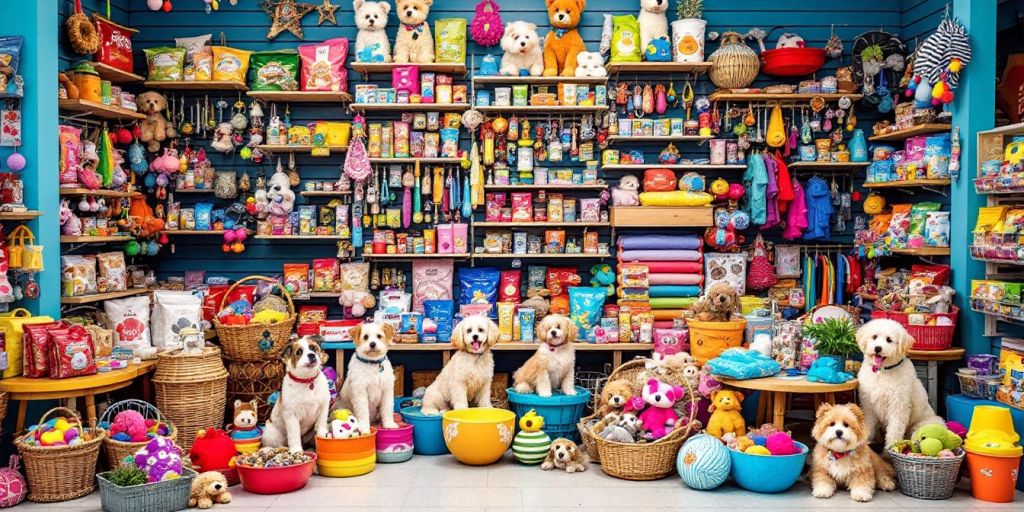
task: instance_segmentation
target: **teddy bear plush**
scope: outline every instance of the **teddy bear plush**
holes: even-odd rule
[[[648,440],[653,441],[664,437],[673,431],[679,419],[674,407],[676,402],[683,398],[684,391],[681,387],[667,384],[653,378],[648,380],[642,389],[640,397],[632,397],[630,408],[636,410],[644,408],[638,416],[642,424],[643,437]]]
[[[709,408],[711,415],[706,429],[707,433],[720,439],[727,433],[732,433],[738,436],[746,435],[746,427],[745,422],[740,412],[742,406],[743,394],[737,391],[725,390],[718,390],[711,394],[712,404]]]
[[[391,7],[388,2],[378,1],[354,0],[353,5],[356,26],[358,30],[355,46],[356,62],[391,62],[391,46],[386,31],[386,27]]]
[[[611,193],[612,202],[613,206],[640,206],[639,195],[640,182],[637,176],[627,174],[622,177],[618,185],[612,188]]]
[[[607,76],[607,71],[604,65],[604,60],[600,53],[583,51],[577,55],[577,66],[575,73],[575,77],[587,77],[602,78]]]
[[[666,14],[669,4],[669,0],[640,0],[640,8],[637,18],[640,28],[641,49],[646,49],[651,41],[655,39],[668,39],[668,22]]]
[[[577,28],[586,5],[586,0],[546,0],[549,21],[552,27],[546,37],[544,47],[544,76],[564,76],[571,77],[576,76],[577,58],[579,53],[586,50],[585,44]]]
[[[295,194],[291,189],[291,181],[287,173],[279,170],[271,176],[267,183],[265,213],[269,215],[282,216],[286,216],[290,214],[294,208],[295,200]]]
[[[188,506],[203,509],[209,509],[216,503],[223,504],[231,503],[232,497],[228,489],[228,484],[224,475],[217,471],[207,471],[196,476],[191,485]]]
[[[506,76],[519,76],[525,72],[532,76],[540,76],[544,71],[544,55],[536,24],[523,21],[513,21],[506,24],[505,31],[500,42],[504,54],[502,58],[499,73]]]
[[[149,152],[158,152],[161,142],[174,138],[177,134],[173,124],[168,122],[163,113],[167,106],[167,99],[161,94],[154,91],[149,91],[138,95],[136,99],[139,110],[147,116],[140,124],[141,131],[140,140],[146,144]]]
[[[691,310],[697,320],[704,321],[723,322],[731,320],[734,314],[739,314],[741,305],[739,295],[731,285],[723,282],[711,286],[700,299],[692,305]]]
[[[598,414],[603,417],[607,414],[621,412],[626,405],[630,402],[633,397],[633,388],[631,383],[625,379],[617,379],[606,383],[601,392],[600,408],[598,410]]]
[[[394,49],[394,63],[433,63],[435,59],[434,50],[434,42],[427,19],[433,0],[399,0],[396,4],[396,10],[400,23]]]

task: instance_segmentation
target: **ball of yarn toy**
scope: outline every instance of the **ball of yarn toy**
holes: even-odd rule
[[[722,485],[730,474],[731,462],[727,448],[718,439],[706,434],[699,434],[688,440],[680,450],[677,456],[677,470],[685,484],[691,488],[701,490],[710,490]]]
[[[117,414],[111,428],[112,438],[119,441],[142,442],[148,440],[147,433],[148,430],[145,419],[139,411],[131,410],[124,410]]]
[[[134,464],[147,473],[147,479],[150,483],[179,478],[182,473],[181,451],[175,444],[165,437],[155,437],[134,454]]]
[[[778,432],[768,436],[765,446],[772,455],[782,456],[783,455],[792,455],[801,453],[801,449],[797,446],[789,434],[782,432]]]
[[[772,455],[770,451],[765,447],[760,445],[755,445],[745,449],[744,453],[752,455],[759,455],[768,456]]]

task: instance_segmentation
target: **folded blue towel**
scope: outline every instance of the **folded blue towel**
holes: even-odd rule
[[[712,375],[742,380],[765,377],[778,374],[781,370],[780,365],[773,359],[758,352],[740,348],[730,348],[715,358],[707,362]]]

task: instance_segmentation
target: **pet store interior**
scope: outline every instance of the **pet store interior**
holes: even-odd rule
[[[655,510],[706,508],[1020,509],[1024,403],[1024,0],[520,0],[35,0],[0,5],[0,371],[0,508],[166,512],[188,509],[292,510],[296,509]]]

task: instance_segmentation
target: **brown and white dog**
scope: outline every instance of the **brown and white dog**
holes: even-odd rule
[[[551,397],[553,389],[558,389],[567,395],[575,395],[574,379],[575,351],[573,344],[577,337],[577,327],[571,319],[562,315],[547,315],[537,327],[537,334],[540,345],[536,352],[513,375],[515,390],[520,393],[535,393],[542,397]]]
[[[287,446],[291,452],[302,452],[303,442],[311,442],[314,434],[321,437],[327,437],[327,423],[330,406],[330,395],[327,379],[321,370],[326,355],[320,348],[321,337],[317,336],[306,336],[299,338],[293,337],[291,343],[281,352],[280,356],[285,365],[286,373],[282,385],[280,395],[273,408],[263,432],[263,447],[278,447]]]
[[[452,331],[451,340],[452,346],[457,350],[435,380],[428,387],[423,398],[422,413],[426,415],[436,415],[447,411],[467,408],[472,404],[478,407],[491,407],[491,387],[494,371],[494,359],[490,349],[498,341],[500,334],[498,326],[486,316],[468,316],[458,323]]]
[[[569,473],[582,472],[586,470],[587,455],[572,441],[565,438],[559,438],[552,442],[547,456],[540,467],[543,471],[548,471],[555,468],[562,469]]]
[[[817,443],[813,451],[811,477],[812,493],[815,498],[828,498],[833,496],[838,486],[849,488],[851,500],[863,502],[872,500],[876,488],[891,492],[896,486],[893,468],[868,446],[868,433],[862,409],[855,404],[835,405],[824,403],[818,408],[812,434]]]
[[[355,416],[361,432],[370,433],[370,423],[380,422],[382,427],[386,429],[399,428],[393,417],[395,376],[387,354],[395,333],[394,326],[386,323],[366,323],[350,328],[350,334],[356,346],[355,352],[349,362],[346,377],[339,394],[339,408],[349,409]]]

